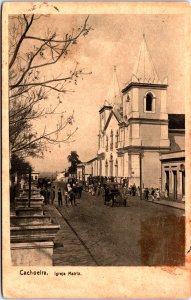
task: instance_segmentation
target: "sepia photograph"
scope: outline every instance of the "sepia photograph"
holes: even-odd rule
[[[36,4],[31,3],[21,12],[13,12],[13,7],[7,15],[6,29],[7,35],[7,92],[6,99],[8,136],[6,152],[3,147],[8,177],[6,202],[7,222],[6,229],[9,239],[10,267],[19,267],[18,277],[50,275],[45,267],[53,267],[54,277],[82,277],[81,267],[94,267],[95,272],[101,267],[117,267],[117,273],[123,267],[143,267],[156,267],[166,270],[172,275],[170,270],[184,269],[190,250],[186,243],[187,206],[189,201],[186,188],[187,166],[185,162],[186,156],[186,127],[185,116],[187,112],[187,69],[186,65],[187,49],[187,20],[184,13],[155,12],[124,13],[122,7],[115,13],[111,9],[104,13],[99,10],[90,12],[86,9],[66,11],[52,2],[50,11],[45,12],[38,9]],[[119,297],[128,295],[120,292]]]

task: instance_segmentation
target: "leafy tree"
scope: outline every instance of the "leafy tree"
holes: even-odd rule
[[[29,173],[29,170],[31,167],[30,163],[26,161],[22,158],[19,158],[17,155],[13,154],[11,160],[11,169],[10,171],[12,175],[16,173],[17,173],[18,176],[24,175]]]
[[[19,186],[18,181],[19,183],[21,178],[24,174],[24,178],[29,172],[29,170],[31,167],[30,163],[26,161],[22,158],[19,158],[17,155],[13,154],[11,158],[11,162],[10,177],[10,184],[11,182],[10,189],[10,198],[11,204],[12,206],[15,196],[19,196]],[[15,184],[15,176],[17,176],[17,184]]]
[[[63,74],[54,73],[51,77],[47,75],[49,70],[60,63],[64,64],[64,62],[70,55],[71,50],[82,37],[87,35],[92,28],[88,24],[88,16],[80,28],[71,28],[71,32],[67,33],[63,36],[58,36],[57,32],[51,30],[47,27],[44,28],[44,34],[41,28],[38,35],[35,33],[39,20],[47,16],[30,14],[25,15],[12,15],[9,20],[9,104],[10,110],[9,119],[10,147],[11,153],[21,157],[36,156],[42,156],[48,144],[58,144],[70,141],[77,128],[68,131],[68,126],[72,125],[74,120],[74,114],[68,115],[63,111],[59,111],[60,106],[66,93],[71,91],[70,84],[77,84],[77,79],[86,74],[83,69],[80,69],[77,62],[71,70],[65,68]],[[56,117],[56,124],[54,130],[48,130],[48,126],[45,126],[42,132],[37,132],[34,125],[35,121],[48,116]],[[48,97],[52,97],[52,105],[45,108]]]
[[[70,155],[68,155],[68,158],[67,156],[69,163],[70,161],[71,165],[68,169],[68,172],[71,174],[75,174],[77,171],[77,164],[82,162],[79,160],[79,156],[76,151],[71,151]]]

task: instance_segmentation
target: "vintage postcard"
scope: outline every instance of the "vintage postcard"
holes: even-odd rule
[[[10,2],[3,5],[3,40],[2,66],[3,70],[2,143],[2,234],[3,295],[7,298],[189,298],[191,289],[191,247],[190,148],[190,58],[191,42],[190,3],[125,3],[121,2],[103,3]]]

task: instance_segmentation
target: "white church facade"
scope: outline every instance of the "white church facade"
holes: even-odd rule
[[[113,93],[110,93],[99,111],[100,123],[99,121],[98,147],[97,156],[85,164],[92,176],[123,177],[128,178],[129,184],[143,187],[164,189],[167,183],[169,186],[169,196],[179,199],[183,197],[185,190],[184,183],[182,179],[183,174],[180,169],[185,163],[184,143],[185,135],[184,115],[167,114],[167,94],[168,84],[167,79],[159,79],[144,37],[140,50],[138,62],[136,64],[131,79],[121,91],[117,88],[118,84],[116,70],[114,70]],[[165,165],[169,167],[166,173]],[[173,169],[174,160],[175,158],[175,169]],[[176,184],[176,188],[172,187]],[[171,129],[168,125],[171,124]]]

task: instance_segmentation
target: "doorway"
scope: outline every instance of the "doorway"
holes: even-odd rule
[[[182,172],[182,198],[185,194],[185,172]]]
[[[166,177],[165,189],[167,192],[167,197],[169,197],[169,171],[165,171]]]

